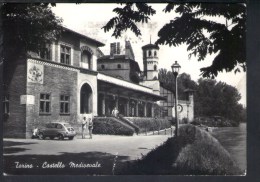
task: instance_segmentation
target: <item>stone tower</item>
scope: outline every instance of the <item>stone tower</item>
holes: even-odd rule
[[[159,48],[157,45],[153,44],[150,43],[142,47],[143,53],[143,66],[144,64],[143,73],[143,81],[139,83],[144,86],[152,88],[154,94],[160,95],[160,83],[158,79],[158,56]]]
[[[142,47],[143,53],[143,58],[144,74],[145,80],[158,80],[158,53],[159,47],[157,45],[153,44],[150,43]]]

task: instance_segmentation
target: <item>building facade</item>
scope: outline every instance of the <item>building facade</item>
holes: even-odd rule
[[[110,55],[104,55],[99,48],[105,44],[86,36],[65,28],[65,30],[59,40],[49,45],[46,45],[46,49],[37,53],[29,52],[27,57],[21,57],[11,63],[4,63],[4,93],[3,97],[4,115],[4,137],[26,138],[30,137],[34,128],[53,121],[64,121],[69,123],[76,127],[80,125],[82,117],[87,114],[95,116],[110,116],[113,108],[117,108],[122,116],[143,117],[155,117],[154,112],[155,105],[160,104],[164,107],[167,106],[161,102],[173,103],[171,98],[168,102],[158,80],[158,55],[159,48],[151,44],[143,47],[144,59],[144,78],[138,64],[135,59],[133,50],[129,41],[126,41],[124,51],[120,50],[120,45],[116,43],[111,44],[111,48]],[[173,105],[167,104],[168,110]],[[171,112],[166,115],[170,118]]]

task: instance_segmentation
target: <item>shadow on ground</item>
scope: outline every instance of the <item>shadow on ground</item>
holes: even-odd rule
[[[4,172],[8,175],[69,175],[112,175],[117,173],[117,170],[120,170],[126,163],[125,161],[129,160],[129,156],[116,156],[112,154],[93,151],[95,152],[75,153],[63,153],[60,155],[12,155],[4,156]],[[75,168],[70,165],[72,163],[80,165],[85,165],[89,164],[89,167],[81,167]],[[17,163],[18,162],[28,167],[30,164],[34,167],[30,168],[21,168]],[[100,167],[90,167],[90,163],[92,166],[100,164]]]
[[[3,152],[3,153],[7,154],[11,154],[21,152],[28,150],[29,149],[17,147],[7,147],[9,148],[4,147]]]
[[[35,143],[30,143],[26,142],[25,144],[25,142],[21,142],[7,141],[3,141],[3,146],[6,147],[10,147],[20,145],[24,145],[37,144]]]

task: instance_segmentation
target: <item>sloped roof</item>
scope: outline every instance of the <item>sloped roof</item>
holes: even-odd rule
[[[154,44],[148,44],[144,46],[143,45],[142,49],[149,49],[150,48],[159,49],[159,46]]]
[[[137,92],[142,93],[146,95],[157,99],[158,100],[165,100],[165,98],[159,95],[155,94],[151,88],[140,85],[130,82],[123,80],[107,75],[100,73],[98,73],[97,78],[100,82],[101,81],[115,85],[121,87],[131,90],[133,90]]]
[[[96,44],[97,44],[98,47],[105,46],[105,44],[99,41],[89,37],[85,35],[81,34],[66,27],[63,27],[64,30],[71,33],[75,34],[80,37],[87,39],[87,40]]]

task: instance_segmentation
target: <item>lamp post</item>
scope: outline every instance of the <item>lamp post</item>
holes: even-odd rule
[[[175,124],[176,122],[175,135],[177,138],[178,134],[178,129],[179,125],[178,120],[178,114],[177,110],[178,100],[177,82],[177,78],[179,71],[181,67],[177,62],[176,60],[175,63],[171,66],[173,74],[175,77]]]

